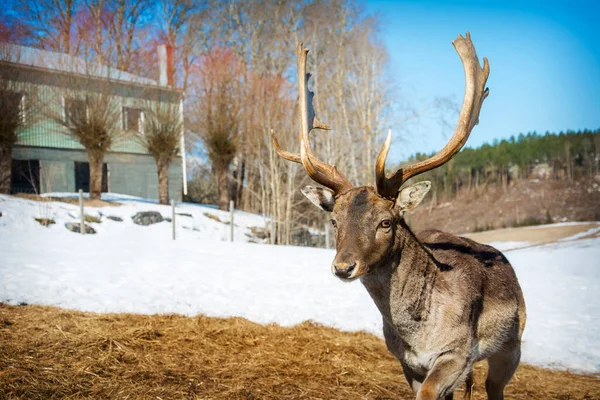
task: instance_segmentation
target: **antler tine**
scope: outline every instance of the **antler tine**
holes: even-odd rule
[[[301,159],[299,154],[289,152],[281,148],[276,138],[273,130],[271,129],[270,134],[271,132],[271,137],[272,143],[275,149],[279,156],[289,161],[290,161],[302,164]]]
[[[310,177],[316,182],[331,189],[337,194],[352,188],[351,184],[344,175],[339,172],[335,166],[327,164],[320,160],[312,154],[309,138],[309,133],[314,129],[319,129],[330,130],[331,128],[317,119],[314,111],[313,102],[314,93],[308,90],[308,81],[311,75],[306,72],[307,57],[309,50],[303,47],[303,43],[301,41],[297,47],[297,56],[299,99],[300,124],[299,137],[301,149],[300,156],[300,160]]]
[[[465,39],[460,35],[452,42],[462,61],[466,79],[464,100],[462,106],[454,133],[450,140],[442,150],[428,159],[400,169],[390,176],[385,176],[385,163],[391,143],[391,134],[389,133],[377,159],[376,166],[376,181],[379,194],[385,197],[395,197],[402,183],[412,177],[442,165],[450,160],[465,144],[474,126],[478,124],[480,111],[483,102],[489,93],[489,89],[485,88],[490,69],[488,60],[484,56],[482,69],[469,33],[467,31]]]
[[[388,153],[390,149],[392,140],[391,129],[388,129],[388,134],[380,152],[377,158],[375,167],[376,171],[376,184],[378,191],[382,196],[387,197],[386,191],[388,187],[397,184],[394,182],[389,182],[388,179],[393,179],[397,174],[390,178],[387,178],[385,172],[385,165]],[[401,181],[398,187],[400,187]]]

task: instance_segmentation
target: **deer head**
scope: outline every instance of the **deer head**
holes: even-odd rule
[[[272,141],[277,152],[284,159],[301,164],[313,180],[327,188],[307,186],[301,192],[313,203],[325,211],[333,213],[331,222],[335,229],[337,255],[332,264],[332,272],[342,280],[353,280],[368,273],[389,260],[391,256],[401,250],[405,237],[412,234],[403,220],[404,212],[413,209],[420,203],[431,187],[430,181],[423,181],[401,188],[402,184],[412,177],[440,166],[449,161],[465,144],[473,128],[477,123],[482,104],[489,92],[485,87],[489,72],[489,64],[485,57],[482,69],[468,31],[464,39],[460,34],[453,44],[462,61],[466,79],[465,96],[453,136],[441,151],[428,159],[398,170],[389,176],[385,172],[385,163],[391,144],[391,132],[387,137],[375,163],[376,187],[364,186],[354,188],[347,178],[332,165],[327,164],[317,158],[311,151],[309,135],[313,129],[332,129],[316,118],[312,102],[314,94],[307,89],[310,76],[306,71],[308,50],[300,43],[297,48],[300,125],[299,134],[300,154],[282,150],[273,134]]]

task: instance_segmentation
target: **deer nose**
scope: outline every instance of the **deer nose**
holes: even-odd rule
[[[342,278],[349,278],[354,270],[356,266],[356,262],[348,263],[342,262],[340,263],[336,263],[334,266],[334,271],[336,276]]]

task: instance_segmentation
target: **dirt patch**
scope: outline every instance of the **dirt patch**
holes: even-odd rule
[[[42,196],[31,194],[18,193],[13,196],[20,198],[42,202],[61,202],[71,204],[80,204],[78,198],[73,198],[51,197]],[[84,199],[84,207],[99,207],[116,206],[120,206],[122,203],[114,202],[110,202],[102,200],[94,200]]]
[[[415,398],[403,377],[398,363],[388,352],[383,341],[374,335],[363,333],[347,333],[308,322],[289,328],[272,325],[259,325],[240,318],[221,319],[200,316],[193,318],[172,315],[154,316],[123,314],[99,314],[75,312],[50,307],[28,306],[0,306],[0,399],[95,399],[99,398],[130,399],[408,399]],[[600,377],[575,374],[521,365],[505,392],[508,399],[600,399]],[[475,373],[476,377],[473,399],[484,399],[484,364],[478,364]]]
[[[483,185],[476,189],[462,191],[453,200],[438,200],[443,196],[428,195],[420,206],[408,214],[409,223],[415,230],[436,229],[456,234],[513,227],[525,224],[531,225],[545,223],[549,220],[555,222],[578,221],[600,221],[600,192],[591,180],[582,179],[578,181],[528,180],[513,181],[509,187],[487,187]],[[432,193],[435,189],[441,192],[442,188],[433,188]]]
[[[510,228],[492,231],[463,234],[462,236],[468,237],[476,241],[485,243],[511,241],[519,241],[528,242],[532,244],[542,244],[554,242],[589,230],[593,228],[600,227],[600,222],[592,222],[573,225],[550,225],[515,228]],[[593,234],[588,236],[593,237]]]

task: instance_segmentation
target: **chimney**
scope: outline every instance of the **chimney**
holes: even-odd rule
[[[159,68],[159,85],[164,87],[169,86],[174,86],[174,74],[173,51],[173,47],[170,45],[164,44],[166,45],[159,45],[157,48]]]

